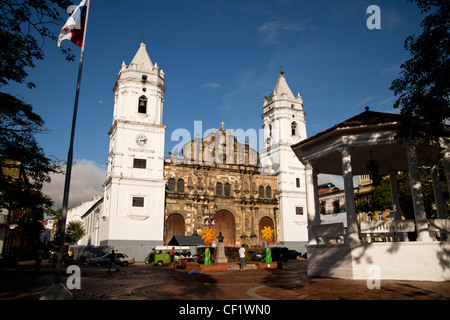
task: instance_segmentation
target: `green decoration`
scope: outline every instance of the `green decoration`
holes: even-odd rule
[[[205,250],[205,257],[204,264],[207,265],[211,265],[210,254],[210,250],[208,246]]]
[[[272,262],[271,251],[270,247],[267,247],[266,250],[266,263],[270,263]]]

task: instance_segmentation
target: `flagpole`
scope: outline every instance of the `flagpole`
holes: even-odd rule
[[[72,167],[73,157],[73,147],[75,132],[77,114],[80,88],[84,55],[84,49],[86,41],[86,33],[87,29],[90,5],[90,0],[86,0],[87,8],[83,37],[83,41],[81,49],[76,90],[73,114],[71,134],[66,166],[66,170],[64,190],[61,216],[60,223],[59,253],[58,256],[56,269],[55,284],[57,285],[61,283],[62,264],[64,252],[64,243],[66,224],[70,185]]]

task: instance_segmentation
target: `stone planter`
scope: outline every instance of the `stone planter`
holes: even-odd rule
[[[262,262],[258,264],[258,269],[277,269],[277,263],[275,262],[268,263]]]
[[[228,263],[213,263],[215,264],[207,265],[200,265],[200,271],[204,272],[207,271],[227,271],[228,269]]]

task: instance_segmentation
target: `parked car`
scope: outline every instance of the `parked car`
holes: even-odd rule
[[[116,252],[115,264],[116,263],[117,265],[128,266],[129,264],[133,264],[135,263],[135,259],[136,258],[127,256],[125,253],[120,252]],[[88,263],[96,266],[109,265],[111,253],[108,253],[103,256],[89,259]]]
[[[49,250],[49,261],[52,262],[56,262],[57,260],[58,255],[59,253],[59,249],[57,248],[53,248]]]
[[[273,261],[280,261],[285,262],[289,260],[290,254],[289,249],[285,247],[273,247],[275,248],[271,248],[272,258]]]
[[[284,262],[290,259],[290,252],[288,248],[284,247],[271,247],[271,251],[272,261],[282,261]],[[251,260],[254,261],[265,261],[266,254],[266,250],[264,249],[259,252],[251,255]]]
[[[289,250],[290,254],[290,255],[289,259],[296,260],[299,258],[303,257],[302,256],[301,252],[299,252],[295,250]]]
[[[265,249],[259,252],[256,252],[251,254],[251,260],[254,261],[265,261],[266,252]]]

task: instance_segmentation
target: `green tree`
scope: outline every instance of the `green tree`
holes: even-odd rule
[[[381,179],[380,183],[372,189],[372,209],[374,210],[378,210],[382,211],[386,209],[392,209],[392,205],[390,185],[390,181],[388,177],[384,177],[386,178]]]
[[[42,48],[45,40],[57,41],[57,35],[53,30],[60,30],[68,16],[64,12],[72,3],[72,1],[64,0],[0,0],[0,83],[0,87],[11,82],[23,83],[28,75],[26,68],[35,68],[35,60],[41,60],[45,57]],[[68,60],[73,60],[74,57],[70,50],[62,48],[62,50]],[[27,82],[26,85],[30,88],[35,87],[35,83]]]
[[[44,183],[50,181],[49,174],[53,172],[59,172],[58,167],[47,157],[35,138],[35,134],[44,132],[44,121],[40,116],[33,112],[32,107],[19,99],[5,92],[4,87],[11,83],[25,84],[30,89],[36,86],[33,82],[27,82],[28,68],[35,68],[35,61],[44,59],[43,45],[46,40],[56,41],[60,30],[67,18],[65,10],[73,2],[66,0],[0,0],[0,130],[0,208],[5,208],[11,211],[20,210],[24,215],[19,224],[23,236],[32,238],[39,234],[39,229],[43,225],[38,221],[43,218],[43,213],[49,210],[52,204],[51,199],[40,191]],[[74,57],[69,50],[62,48],[67,60],[73,60]]]
[[[416,2],[422,13],[428,14],[421,23],[424,32],[420,36],[411,35],[405,41],[404,47],[411,53],[412,57],[401,65],[401,77],[393,81],[390,88],[398,98],[393,108],[400,108],[400,113],[403,117],[402,124],[397,134],[397,138],[401,140],[416,139],[421,139],[429,141],[436,141],[442,134],[442,129],[450,118],[449,102],[450,98],[450,64],[449,60],[450,48],[450,2],[441,0],[407,0],[412,2]]]
[[[68,244],[73,245],[77,243],[86,233],[82,221],[72,221],[68,223],[65,238],[65,242],[70,243]]]
[[[408,171],[398,173],[397,177],[399,192],[400,208],[407,219],[414,219],[414,215],[413,202],[411,193],[410,180]],[[428,218],[436,218],[437,214],[436,209],[433,187],[431,179],[430,170],[426,168],[420,168],[419,172],[422,188],[425,211]],[[390,180],[386,176],[381,182],[379,186],[374,186],[372,193],[372,205],[375,210],[392,209],[392,204],[390,188]],[[443,190],[444,199],[448,205],[449,198],[447,186],[445,181],[441,181],[441,186]],[[440,177],[444,177],[442,167]]]
[[[35,139],[34,134],[42,131],[43,120],[36,114],[32,110],[31,106],[9,95],[0,92],[0,100],[6,104],[0,103],[0,165],[2,169],[0,176],[0,207],[7,208],[13,210],[23,208],[39,208],[44,209],[51,206],[51,200],[40,192],[44,182],[50,182],[49,174],[59,170],[59,166],[53,163],[50,159],[46,157],[44,152]],[[8,174],[8,169],[13,169],[18,167],[21,172],[21,177]]]
[[[35,138],[35,134],[44,132],[44,121],[40,116],[33,112],[32,107],[19,99],[5,92],[0,92],[0,165],[2,169],[0,176],[0,207],[11,209],[27,208],[39,211],[47,210],[51,203],[51,199],[39,192],[44,182],[50,182],[49,173],[58,172],[59,167],[47,157]],[[73,2],[66,0],[0,0],[0,89],[12,82],[25,83],[30,88],[36,87],[34,83],[25,81],[28,75],[27,69],[35,67],[35,61],[44,59],[43,47],[45,40],[57,41],[57,36],[54,31],[59,31],[67,18],[64,10]],[[18,166],[23,170],[23,179],[16,179],[12,176],[4,173],[11,166]],[[73,56],[68,49],[61,49],[68,60],[73,60]]]

